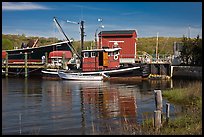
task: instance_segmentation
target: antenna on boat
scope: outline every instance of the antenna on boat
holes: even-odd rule
[[[76,52],[76,54],[80,59],[82,56],[80,54],[79,55],[77,51],[76,51],[71,43],[71,42],[67,36],[66,35],[59,23],[56,18],[57,17],[54,17],[54,21],[58,29],[65,37],[69,43],[70,44],[67,44],[71,49],[75,54]]]

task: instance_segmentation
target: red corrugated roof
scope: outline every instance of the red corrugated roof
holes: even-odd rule
[[[53,51],[49,53],[49,58],[54,57],[63,57],[63,52],[65,54],[65,58],[72,58],[72,54],[71,51]]]

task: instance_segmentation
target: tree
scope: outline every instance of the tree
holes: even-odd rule
[[[9,50],[13,49],[13,42],[12,44],[11,40],[3,38],[2,41],[2,49],[5,50],[9,49]]]
[[[198,66],[202,65],[202,39],[199,38],[199,34],[197,37],[197,38],[194,39],[193,42],[192,56],[192,60],[191,64],[194,65],[200,65]]]
[[[189,64],[191,55],[192,47],[191,39],[186,37],[183,37],[183,41],[182,39],[183,44],[181,52],[181,59],[184,64],[188,65]]]
[[[202,39],[199,38],[199,34],[197,37],[197,38],[194,39],[183,37],[183,41],[182,39],[183,44],[181,52],[181,60],[182,60],[184,64],[189,65],[202,65]]]

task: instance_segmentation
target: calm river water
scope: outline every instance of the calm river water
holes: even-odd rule
[[[54,135],[65,134],[70,135],[76,134],[80,135],[93,134],[106,134],[111,129],[123,127],[124,121],[134,123],[141,123],[146,112],[152,115],[155,109],[154,89],[167,89],[178,86],[183,83],[176,81],[149,80],[141,81],[137,81],[129,83],[92,82],[84,82],[60,80],[46,80],[39,78],[2,78],[2,134],[47,134]],[[174,116],[176,109],[172,104],[170,110],[170,117]],[[163,99],[164,106],[167,101]]]

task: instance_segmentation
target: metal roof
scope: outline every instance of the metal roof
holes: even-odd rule
[[[105,34],[132,34],[137,31],[133,30],[114,30],[112,31],[102,31],[102,35]],[[101,35],[101,31],[100,33],[97,35]]]
[[[121,50],[121,48],[112,48],[110,49],[96,49],[86,50],[82,50],[82,52],[88,52],[101,51],[111,52],[119,50]]]

